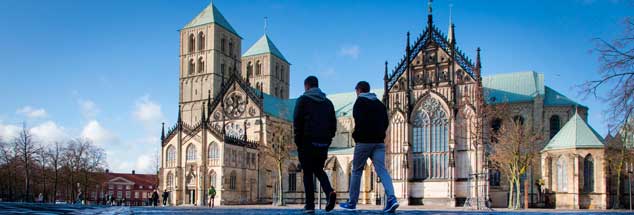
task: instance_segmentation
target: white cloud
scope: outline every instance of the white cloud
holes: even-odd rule
[[[26,106],[16,110],[16,111],[17,114],[21,114],[29,118],[38,118],[45,117],[47,116],[47,112],[45,109],[41,108],[34,108],[30,106]]]
[[[137,172],[144,172],[148,171],[151,172],[152,164],[152,156],[147,154],[143,154],[143,155],[138,156],[135,167]]]
[[[336,72],[334,68],[327,68],[325,69],[320,72],[319,72],[321,76],[326,77],[330,77],[334,76]]]
[[[108,143],[109,143],[113,142],[117,140],[117,137],[113,133],[102,126],[101,126],[99,122],[95,120],[91,120],[91,121],[87,123],[84,127],[82,131],[81,136],[89,139],[93,141],[93,143],[97,144],[98,145],[104,146]]]
[[[97,117],[96,116],[100,111],[97,106],[93,101],[89,100],[81,100],[81,99],[77,102],[79,103],[82,116],[86,119],[94,119]]]
[[[31,131],[37,141],[46,144],[52,143],[56,141],[62,141],[67,140],[69,136],[67,134],[64,128],[58,125],[52,121],[46,121],[36,126],[31,128]]]
[[[159,124],[164,118],[164,116],[161,110],[161,106],[155,102],[151,100],[148,95],[146,95],[136,100],[135,107],[133,113],[133,117],[138,121],[142,123],[148,129],[157,128]]]
[[[10,142],[11,141],[17,136],[21,128],[19,126],[8,124],[0,124],[0,141],[6,142]]]
[[[352,45],[350,46],[344,46],[340,48],[339,53],[340,56],[349,57],[353,59],[358,59],[360,53],[360,49],[358,45]]]

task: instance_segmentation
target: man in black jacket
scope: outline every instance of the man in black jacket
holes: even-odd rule
[[[319,180],[323,190],[326,193],[328,202],[325,209],[329,211],[334,208],[336,201],[336,194],[330,184],[327,176],[323,169],[327,157],[328,149],[332,140],[336,133],[336,118],[333,104],[318,87],[318,80],[315,76],[310,76],[305,79],[304,83],[305,93],[297,99],[295,108],[293,125],[294,127],[294,141],[297,147],[299,160],[303,173],[303,181],[306,199],[304,211],[307,213],[314,213],[315,206],[314,201],[314,192],[313,175]]]
[[[386,136],[386,131],[389,125],[386,107],[378,99],[374,93],[370,93],[370,86],[368,82],[362,81],[357,84],[355,89],[358,96],[353,107],[353,114],[355,127],[352,135],[356,143],[354,151],[352,173],[350,184],[350,193],[349,201],[340,204],[340,207],[351,210],[355,210],[358,199],[360,187],[360,181],[367,159],[371,159],[376,172],[382,183],[387,197],[384,212],[393,213],[399,205],[397,200],[394,194],[394,190],[391,178],[385,166],[385,147],[384,140]]]

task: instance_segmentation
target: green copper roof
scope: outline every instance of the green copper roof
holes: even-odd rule
[[[574,101],[562,94],[551,88],[547,86],[545,88],[546,95],[545,93],[544,104],[546,106],[579,106],[586,107]]]
[[[266,34],[265,34],[253,45],[243,54],[243,57],[256,55],[265,54],[269,53],[279,58],[288,63],[286,59]]]
[[[328,95],[326,96],[330,99],[334,106],[336,115],[338,117],[352,117],[352,109],[357,97],[356,92],[347,92],[345,93],[341,93]],[[377,98],[382,99],[383,94],[384,90],[376,90],[370,91],[376,94]]]
[[[545,147],[542,151],[561,149],[571,149],[594,148],[604,148],[603,141],[602,137],[593,129],[576,113],[550,141]]]
[[[195,27],[207,24],[214,23],[226,29],[226,30],[239,36],[238,34],[217,8],[211,3],[201,12],[192,20],[188,24],[183,27],[183,29]]]
[[[297,99],[283,99],[264,93],[263,98],[264,96],[264,112],[268,114],[276,117],[282,119],[292,122],[293,120],[293,116],[296,100]]]
[[[508,102],[529,102],[533,100],[533,98],[539,95],[543,97],[545,93],[544,84],[544,75],[533,71],[529,71],[525,72],[508,73],[489,76],[483,78],[482,82],[487,103],[494,104]]]

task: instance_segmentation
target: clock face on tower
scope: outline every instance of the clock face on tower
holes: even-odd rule
[[[244,95],[238,92],[234,92],[226,97],[225,96],[224,106],[224,110],[226,115],[231,118],[237,118],[241,116],[245,112],[246,108],[246,99]]]

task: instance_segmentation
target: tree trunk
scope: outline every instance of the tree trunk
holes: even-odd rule
[[[509,188],[508,203],[508,207],[509,209],[513,208],[514,202],[513,198],[514,194],[514,181],[513,179],[509,179]]]
[[[519,209],[520,207],[520,190],[521,192],[520,185],[520,180],[518,176],[515,181],[516,189],[515,195],[516,194],[515,199],[516,203],[515,201],[514,209]]]
[[[613,209],[620,209],[621,207],[621,169],[619,168],[617,168],[617,174],[616,181],[617,179],[616,186],[616,196],[613,205]]]
[[[283,161],[279,160],[278,160],[278,194],[277,199],[278,197],[277,204],[279,206],[284,206],[285,204],[284,200],[283,183],[282,179],[283,177]]]

